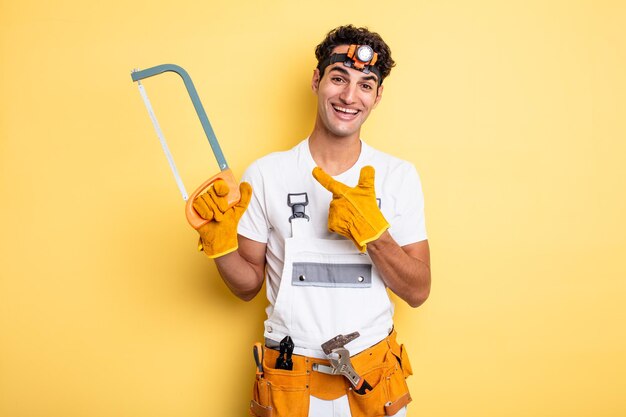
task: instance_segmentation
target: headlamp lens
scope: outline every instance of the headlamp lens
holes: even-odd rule
[[[358,59],[363,62],[368,62],[373,58],[374,52],[372,48],[370,46],[366,45],[360,45],[358,49],[356,54]]]

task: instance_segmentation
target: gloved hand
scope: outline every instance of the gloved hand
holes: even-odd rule
[[[248,205],[252,194],[252,189],[249,183],[243,182],[239,186],[241,195],[240,201],[232,207],[228,207],[227,197],[229,190],[227,183],[221,179],[216,181],[208,191],[201,194],[194,200],[193,207],[201,217],[209,221],[197,230],[200,235],[199,250],[203,250],[210,259],[222,256],[234,251],[238,248],[237,231],[238,222]]]
[[[328,229],[352,240],[360,251],[365,252],[366,244],[379,238],[382,233],[389,228],[389,224],[381,213],[376,200],[374,185],[374,178],[375,172],[373,166],[366,166],[361,169],[359,181],[357,187],[351,188],[335,180],[319,167],[314,168],[313,175],[318,182],[334,195],[329,208]]]

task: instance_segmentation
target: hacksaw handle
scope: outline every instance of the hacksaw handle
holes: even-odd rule
[[[193,207],[193,203],[196,198],[211,187],[213,183],[220,179],[224,180],[227,184],[229,188],[229,192],[227,196],[228,206],[230,208],[240,201],[240,197],[239,184],[230,168],[220,171],[220,172],[206,181],[190,195],[187,201],[185,209],[186,216],[189,223],[193,228],[197,230],[201,227],[209,222],[209,221],[200,216]]]

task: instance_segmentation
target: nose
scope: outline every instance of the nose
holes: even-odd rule
[[[343,102],[347,104],[351,104],[355,102],[356,87],[357,87],[355,83],[346,83],[339,97]]]

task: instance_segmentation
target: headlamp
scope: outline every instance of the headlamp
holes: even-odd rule
[[[347,56],[353,60],[355,68],[360,69],[366,66],[374,65],[377,60],[377,55],[369,45],[350,45]]]
[[[331,65],[337,62],[342,62],[347,67],[352,68],[367,74],[371,72],[377,75],[379,84],[383,83],[382,82],[380,71],[375,65],[379,55],[368,45],[359,45],[353,44],[350,45],[347,53],[339,54],[333,54],[321,63],[318,67],[322,74],[327,66]]]

